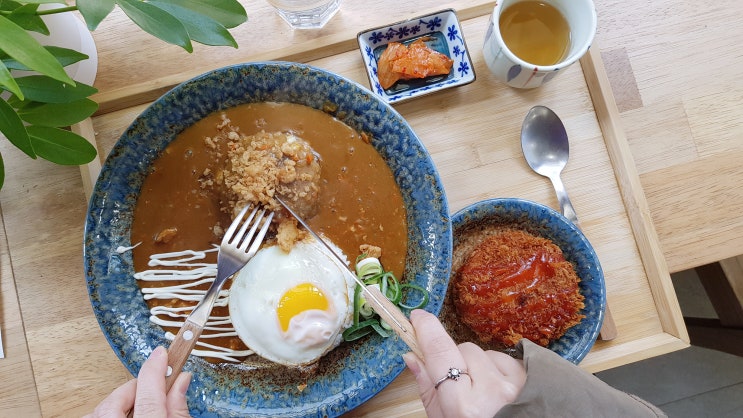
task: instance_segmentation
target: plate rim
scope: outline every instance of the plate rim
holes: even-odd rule
[[[117,141],[105,161],[97,180],[87,208],[84,233],[83,258],[86,282],[92,307],[104,335],[118,357],[132,374],[136,374],[145,358],[158,343],[150,347],[144,347],[137,353],[126,353],[113,339],[107,328],[107,321],[115,321],[108,312],[103,312],[98,289],[101,285],[94,276],[91,248],[98,246],[98,228],[93,228],[101,222],[97,217],[107,208],[101,200],[111,196],[101,196],[104,190],[109,193],[116,181],[112,177],[112,167],[118,160],[116,153],[119,148],[128,144],[127,139],[131,140],[130,132],[139,127],[140,119],[156,110],[150,110],[167,102],[165,97],[172,97],[173,92],[221,72],[230,71],[238,71],[242,68],[275,68],[302,71],[344,82],[353,87],[353,94],[361,94],[369,99],[369,103],[376,102],[375,106],[379,106],[393,118],[398,118],[409,137],[411,145],[427,157],[426,171],[435,174],[431,179],[432,185],[437,187],[438,196],[437,213],[442,216],[439,225],[444,230],[445,240],[436,244],[441,246],[442,256],[447,262],[439,260],[432,269],[438,271],[444,264],[448,265],[442,300],[444,296],[450,268],[452,238],[448,204],[440,176],[427,150],[406,120],[393,108],[359,84],[342,76],[324,69],[305,64],[280,61],[264,61],[231,65],[207,72],[182,83],[163,95],[140,113]],[[315,409],[309,413],[325,414],[342,413],[353,409],[378,393],[403,371],[405,367],[401,358],[394,358],[390,366],[394,371],[385,375],[379,388],[365,392],[351,401],[345,400],[339,411]],[[405,346],[399,338],[395,337],[381,342],[381,344],[391,344],[398,349]],[[426,309],[437,314],[442,305],[433,303]],[[127,263],[127,253],[123,253],[118,263]],[[116,269],[122,266],[112,265],[111,260],[107,260],[107,267]],[[232,106],[220,106],[216,111]],[[113,252],[113,248],[109,246],[109,257]],[[197,375],[193,381],[198,384]],[[132,361],[131,355],[138,357]],[[141,294],[135,295],[142,299]],[[413,279],[419,279],[416,274]]]
[[[548,214],[564,228],[575,236],[589,251],[590,257],[595,264],[596,272],[598,276],[598,284],[600,291],[598,295],[600,305],[597,317],[592,319],[588,333],[582,336],[581,340],[585,345],[579,349],[571,350],[566,353],[555,349],[559,339],[548,346],[551,350],[572,363],[579,364],[590,351],[599,335],[600,329],[605,317],[606,301],[606,293],[604,272],[595,249],[583,232],[576,225],[554,209],[541,203],[528,199],[513,197],[502,197],[498,198],[489,198],[471,203],[455,212],[452,216],[453,245],[456,246],[456,232],[459,226],[463,222],[465,217],[473,213],[480,208],[490,208],[505,204],[515,205],[519,209],[526,207],[532,207]],[[487,218],[484,216],[475,220]],[[581,282],[586,281],[581,276]]]

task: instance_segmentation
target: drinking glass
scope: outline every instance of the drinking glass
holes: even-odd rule
[[[321,28],[336,14],[340,7],[341,0],[267,0],[277,11],[280,16],[294,29],[314,29]]]

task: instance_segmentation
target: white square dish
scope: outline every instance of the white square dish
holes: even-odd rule
[[[471,83],[475,80],[475,73],[458,19],[453,9],[448,9],[388,25],[366,30],[356,35],[372,91],[390,104],[397,103],[441,90]],[[431,76],[421,79],[401,80],[387,89],[382,88],[378,80],[377,61],[390,42],[398,42],[406,45],[422,37],[428,47],[447,56],[454,61],[451,71],[447,75]]]

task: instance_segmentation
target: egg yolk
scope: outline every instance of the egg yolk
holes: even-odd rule
[[[312,309],[327,310],[329,304],[327,298],[319,288],[310,283],[302,283],[288,290],[281,298],[278,304],[277,309],[278,318],[283,331],[285,332],[289,329],[289,325],[291,318],[300,313]]]

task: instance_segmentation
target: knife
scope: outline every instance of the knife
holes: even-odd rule
[[[364,295],[376,313],[388,324],[392,327],[393,331],[397,334],[420,359],[424,359],[423,354],[418,345],[414,329],[412,325],[405,315],[375,286],[366,286],[363,282],[338,254],[333,249],[329,244],[325,241],[300,217],[282,200],[275,196],[274,197],[307,231],[332,254],[334,258],[340,262],[345,268],[346,273],[348,273],[362,289]]]

